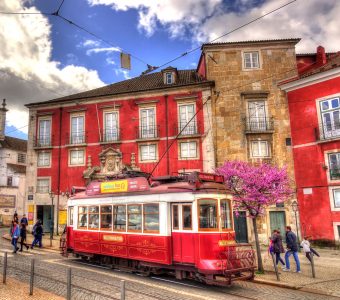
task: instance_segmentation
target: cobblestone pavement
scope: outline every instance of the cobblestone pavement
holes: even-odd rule
[[[302,273],[298,274],[294,272],[296,267],[294,259],[290,256],[291,266],[291,272],[282,272],[280,267],[279,269],[280,273],[280,282],[299,288],[318,290],[320,292],[326,292],[340,297],[340,250],[322,249],[316,249],[322,257],[314,257],[315,264],[316,278],[312,278],[312,272],[310,263],[302,252],[299,255]],[[265,270],[269,271],[262,275],[258,275],[256,279],[276,282],[276,277],[271,257],[264,253],[263,258]]]
[[[0,241],[0,264],[2,265],[4,251],[11,251],[8,255],[8,274],[9,278],[14,278],[28,283],[31,257],[35,259],[35,269],[36,273],[35,282],[35,286],[63,297],[66,295],[66,272],[68,267],[72,267],[72,299],[120,299],[120,280],[126,280],[126,299],[140,300],[138,299],[149,300],[159,299],[170,300],[180,300],[185,299],[192,300],[207,299],[211,300],[240,299],[304,299],[308,300],[325,299],[340,299],[335,297],[323,296],[307,292],[248,282],[237,282],[229,287],[213,287],[190,281],[178,281],[171,277],[142,277],[135,274],[124,273],[97,266],[87,265],[76,259],[72,258],[67,259],[62,257],[57,253],[51,250],[31,250],[16,254],[12,254],[9,241],[2,239]],[[2,237],[3,230],[0,230],[0,234]]]

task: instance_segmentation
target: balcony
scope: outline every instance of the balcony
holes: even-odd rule
[[[142,126],[136,127],[136,139],[139,140],[150,140],[159,139],[159,126],[157,125],[152,125],[150,126]]]
[[[38,136],[34,136],[33,147],[35,149],[45,149],[52,148],[53,135],[40,135]]]
[[[321,141],[329,140],[334,139],[340,139],[340,122],[336,122],[332,121],[333,122],[329,122],[321,123],[318,128],[315,128],[315,134],[316,140]]]
[[[340,167],[333,167],[329,170],[330,174],[330,179],[333,180],[340,180]]]
[[[195,136],[199,135],[197,122],[193,121],[192,121],[186,126],[187,123],[180,123],[178,127],[175,129],[177,130],[176,133],[179,134],[179,137],[186,137]]]
[[[107,128],[103,130],[102,129],[101,138],[101,143],[119,143],[121,138],[120,135],[120,128],[116,127],[112,127],[114,128]]]
[[[262,118],[248,118],[248,116],[245,120],[245,132],[248,133],[273,133],[274,131],[274,122],[273,118],[266,117]]]
[[[76,132],[72,132],[71,134],[67,134],[67,141],[70,143],[67,145],[72,145],[70,146],[77,145],[82,145],[86,144],[86,132],[84,131],[80,131]]]

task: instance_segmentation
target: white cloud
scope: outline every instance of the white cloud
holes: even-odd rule
[[[106,5],[117,11],[125,11],[133,8],[138,11],[139,17],[137,26],[145,31],[148,36],[152,35],[160,24],[168,30],[171,37],[181,37],[185,34],[191,37],[194,43],[209,41],[278,7],[288,2],[288,0],[266,0],[260,6],[254,7],[254,0],[237,0],[228,2],[220,0],[134,0],[87,0],[92,5]],[[266,17],[218,41],[233,40],[245,40],[301,37],[302,41],[297,46],[297,52],[315,51],[317,45],[321,44],[325,46],[327,51],[339,51],[340,5],[340,0],[330,0],[324,1],[314,0],[297,1]],[[232,5],[232,10],[227,6]]]
[[[125,80],[130,79],[131,79],[130,74],[129,76],[129,71],[127,70],[118,69],[114,69],[114,71],[117,76],[119,75],[123,75],[123,76]]]
[[[109,57],[107,58],[106,59],[106,63],[109,65],[116,65],[116,63],[113,58]]]
[[[7,124],[15,126],[17,128],[27,125],[28,121],[28,112],[23,105],[27,103],[46,100],[81,91],[90,89],[104,85],[98,75],[97,71],[87,69],[83,67],[71,64],[64,67],[57,61],[53,61],[51,57],[52,50],[51,33],[51,26],[46,17],[39,15],[2,15],[0,19],[0,82],[1,98],[6,98],[9,110],[7,114]],[[0,11],[21,11],[38,12],[36,8],[32,7],[28,8],[24,7],[25,0],[2,0],[0,3]],[[22,129],[23,132],[27,132],[27,127]]]
[[[104,47],[100,48],[93,48],[86,51],[86,54],[89,55],[93,54],[94,53],[100,53],[104,52],[108,53],[115,52],[121,52],[121,49],[118,47]]]
[[[93,40],[87,39],[89,40],[85,40],[82,44],[83,47],[98,47],[100,46],[100,42],[95,40]]]

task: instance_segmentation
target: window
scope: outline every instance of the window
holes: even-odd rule
[[[41,119],[43,120],[39,120],[39,124],[38,141],[38,145],[41,146],[47,146],[51,145],[51,120],[49,119]]]
[[[247,130],[254,131],[264,131],[269,129],[270,124],[267,116],[266,115],[266,105],[265,101],[249,101],[248,104],[248,113],[247,126]]]
[[[18,153],[18,155],[17,162],[20,163],[24,163],[22,164],[26,163],[26,154],[24,153]]]
[[[256,69],[260,68],[259,61],[259,52],[257,51],[253,52],[244,52],[243,54],[244,68],[247,69]]]
[[[340,101],[339,96],[338,98],[328,99],[329,100],[320,101],[320,106],[322,125],[321,131],[323,134],[325,139],[326,138],[330,138],[340,136]]]
[[[43,178],[45,179],[38,179],[37,182],[37,193],[48,193],[50,189],[50,180],[47,178]]]
[[[85,117],[83,116],[72,116],[71,119],[71,138],[70,143],[73,144],[81,144],[85,143],[84,121]]]
[[[73,215],[74,211],[74,207],[69,207],[68,211],[69,221],[69,225],[72,226],[73,226],[73,220],[74,216]]]
[[[99,228],[99,207],[97,206],[91,206],[88,208],[89,218],[89,224],[88,229],[94,229],[94,230]]]
[[[143,139],[144,138],[153,138],[157,137],[156,123],[155,120],[155,108],[142,108],[140,111],[140,117],[141,119],[140,124],[140,128],[139,137]]]
[[[173,73],[169,72],[165,74],[166,78],[166,84],[170,84],[174,83],[173,80]]]
[[[101,229],[104,230],[111,230],[112,228],[112,206],[101,206]]]
[[[226,199],[222,199],[221,201],[220,199],[220,208],[221,220],[221,224],[222,230],[227,229],[232,229],[231,215],[230,202],[230,201]]]
[[[69,154],[70,156],[69,164],[72,165],[84,165],[84,150],[74,149],[76,150],[70,150]]]
[[[49,152],[39,152],[38,155],[38,167],[43,167],[50,166],[50,164],[51,158],[50,160],[51,153]]]
[[[183,105],[179,105],[179,132],[181,132],[181,135],[190,135],[197,134],[197,128],[195,118],[193,118],[195,113],[195,104],[187,104]]]
[[[217,200],[211,199],[203,199],[205,200],[200,200],[198,201],[199,211],[199,228],[202,230],[211,230],[216,229],[218,228],[217,217]]]
[[[114,206],[113,207],[113,229],[116,230],[121,231],[125,231],[126,229],[126,206],[124,205],[116,205]]]
[[[191,230],[192,228],[192,218],[191,205],[182,205],[182,210],[183,226],[183,230]]]
[[[251,156],[255,158],[268,157],[269,157],[269,150],[268,143],[267,141],[263,141],[260,140],[256,141],[251,141]]]
[[[12,176],[8,176],[7,179],[7,186],[11,187],[12,185],[13,187],[13,177]]]
[[[142,214],[141,205],[128,205],[128,230],[131,231],[141,231],[142,229]]]
[[[173,205],[172,208],[172,228],[176,230],[180,229],[179,228],[179,216],[178,205]]]
[[[340,152],[338,153],[332,153],[328,155],[329,165],[330,179],[333,180],[339,180],[340,178]]]
[[[141,145],[140,148],[140,161],[154,161],[157,159],[156,152],[156,144],[151,144],[147,145]]]
[[[334,207],[335,208],[340,208],[340,189],[334,189],[333,191]]]
[[[183,159],[192,158],[196,158],[198,157],[197,152],[197,142],[195,141],[191,141],[193,142],[181,142],[180,145],[180,158]]]
[[[119,139],[118,119],[118,112],[105,112],[104,114],[105,118],[105,122],[104,126],[105,130],[104,137],[104,141],[107,142],[114,141],[118,141]]]
[[[146,204],[143,206],[144,220],[144,232],[159,232],[159,204]]]
[[[87,209],[89,208],[85,207],[79,207],[78,210],[78,229],[87,229]]]

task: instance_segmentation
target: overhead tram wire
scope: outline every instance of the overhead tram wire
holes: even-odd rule
[[[189,50],[159,66],[146,70],[143,74],[146,74],[163,67],[187,55],[200,49],[204,44],[209,43],[207,44],[212,43],[224,37],[253,23],[273,13],[278,11],[283,8],[299,0],[293,0],[284,4],[277,8],[270,11],[269,12],[254,19],[237,27],[230,31],[220,36],[205,43],[203,43],[196,47]]]

